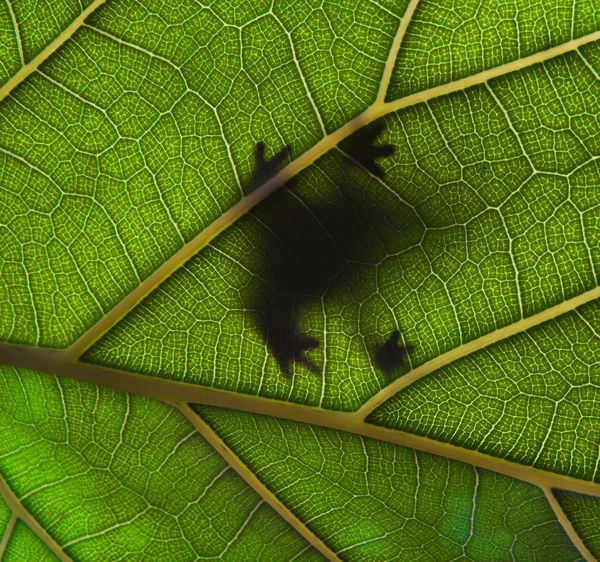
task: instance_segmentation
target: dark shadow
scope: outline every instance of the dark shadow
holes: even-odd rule
[[[343,144],[344,150],[353,160],[357,162],[372,174],[379,178],[384,178],[384,171],[377,162],[377,159],[390,156],[394,153],[395,147],[391,145],[379,145],[375,143],[383,130],[383,122],[380,121],[370,126],[363,127],[346,140]]]
[[[375,345],[373,353],[375,366],[383,372],[390,381],[393,380],[393,372],[404,364],[404,358],[409,352],[413,350],[413,345],[402,346],[399,342],[401,333],[396,328],[384,343]]]
[[[301,331],[296,322],[297,311],[310,299],[321,298],[327,293],[343,286],[354,268],[360,268],[370,261],[374,240],[379,240],[377,230],[391,211],[389,207],[381,208],[348,182],[352,174],[341,173],[333,180],[338,194],[335,199],[309,208],[296,193],[292,182],[264,201],[253,214],[265,227],[267,234],[259,243],[264,259],[264,268],[258,277],[265,282],[252,288],[248,308],[253,310],[257,329],[286,377],[290,377],[293,363],[302,364],[316,375],[323,369],[308,357],[308,352],[320,346],[319,340]],[[375,147],[374,142],[381,131],[380,125],[356,132],[344,145],[344,150],[354,160],[377,176],[382,178],[383,172],[375,160],[393,153],[393,147]],[[389,340],[374,350],[374,363],[388,376],[402,361],[407,349],[398,345],[399,332],[394,332]],[[289,155],[289,148],[285,147],[272,159],[264,161],[265,145],[258,142],[255,156],[257,168],[252,178],[252,182],[263,181],[277,172],[276,167]],[[352,161],[344,157],[343,167],[353,167]],[[410,216],[404,224],[412,225]]]
[[[277,360],[284,374],[289,377],[291,362],[299,362],[317,374],[321,370],[309,360],[305,353],[319,346],[318,340],[299,332],[296,323],[296,312],[308,299],[322,297],[339,277],[346,266],[359,257],[365,224],[350,201],[341,198],[318,209],[318,217],[296,200],[291,200],[286,210],[273,208],[275,201],[268,201],[268,207],[279,216],[271,227],[273,234],[265,242],[266,268],[261,276],[269,288],[260,294],[252,308],[257,310],[258,327],[269,349]],[[293,216],[289,213],[290,207],[294,210]],[[293,195],[287,194],[288,201]]]
[[[291,146],[286,146],[280,150],[276,155],[265,161],[265,143],[261,141],[256,144],[254,157],[255,163],[251,181],[250,190],[254,189],[267,181],[277,173],[282,163],[291,154]]]

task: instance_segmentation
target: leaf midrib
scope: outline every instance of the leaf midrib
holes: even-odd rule
[[[17,368],[36,370],[144,396],[167,403],[180,409],[190,403],[221,407],[311,424],[356,434],[442,456],[500,473],[542,487],[557,488],[600,497],[600,483],[580,479],[539,469],[470,449],[426,437],[367,423],[359,413],[330,410],[219,389],[213,389],[183,382],[129,372],[77,361],[64,361],[64,352],[1,344],[0,349],[2,356],[1,362]]]

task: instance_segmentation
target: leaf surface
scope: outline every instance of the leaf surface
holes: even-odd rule
[[[600,20],[600,14],[594,2],[578,2],[572,5],[555,3],[550,0],[525,3],[515,1],[507,2],[501,5],[489,0],[481,2],[455,0],[441,4],[432,2],[421,3],[415,13],[396,60],[387,97],[394,99],[437,86],[522,58],[597,31]]]
[[[599,344],[600,24],[596,2],[485,2],[359,0],[227,2],[99,0],[83,3],[13,1],[0,7],[0,240],[0,554],[4,560],[267,560],[593,560],[598,557],[597,524],[600,477],[597,350]]]
[[[26,562],[32,560],[43,562],[57,562],[58,559],[35,534],[24,523],[18,521],[13,529],[2,560],[9,562]]]
[[[67,555],[76,560],[120,560],[152,558],[159,560],[186,560],[197,558],[236,560],[242,558],[261,560],[320,559],[318,555],[264,503],[202,438],[176,409],[148,399],[75,381],[3,367],[2,372],[3,386],[0,471],[25,508],[54,538]],[[25,536],[14,541],[27,543]]]
[[[335,409],[355,410],[389,381],[373,367],[372,350],[397,328],[411,347],[410,364],[414,367],[480,337],[594,288],[599,271],[594,226],[600,192],[592,188],[598,178],[593,147],[582,124],[580,138],[571,127],[555,148],[536,153],[535,140],[519,125],[547,110],[545,100],[529,106],[527,88],[536,89],[548,75],[570,92],[598,88],[597,80],[578,55],[567,55],[501,79],[400,111],[386,118],[381,143],[393,145],[397,150],[383,162],[385,177],[381,180],[360,170],[339,150],[325,156],[297,177],[294,186],[255,208],[186,265],[90,351],[84,359],[124,369]],[[277,266],[265,252],[265,239],[295,235],[308,236],[317,228],[347,259],[326,287],[315,290],[295,314],[299,325],[322,344],[314,355],[323,379],[282,380],[278,364],[252,329],[256,293],[273,284],[268,275]],[[355,256],[343,254],[351,225],[358,230]],[[338,207],[348,218],[349,227],[341,228],[328,218]],[[549,79],[543,94],[557,98]],[[550,155],[563,162],[546,163]],[[520,91],[522,106],[514,102]],[[540,122],[533,129],[545,131]]]
[[[61,36],[69,36],[72,32],[72,27],[76,20],[103,1],[81,0],[74,2],[67,0],[45,0],[37,2],[29,0],[16,1],[12,0],[4,2],[0,9],[0,88],[21,72],[38,56],[55,41],[61,42]]]
[[[226,410],[199,408],[199,413],[248,466],[317,533],[325,537],[334,550],[348,560],[483,560],[498,560],[510,558],[518,560],[576,560],[580,557],[558,524],[541,491],[534,486],[461,463],[354,435],[292,422]]]
[[[557,490],[555,493],[559,502],[588,547],[593,555],[598,558],[600,555],[600,535],[598,530],[600,521],[600,503],[596,497],[588,496]]]

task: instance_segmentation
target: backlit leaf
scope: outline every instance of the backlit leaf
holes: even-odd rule
[[[600,11],[596,2],[408,0],[213,0],[96,0],[92,2],[8,0],[0,8],[0,560],[191,562],[197,560],[568,561],[597,559],[600,485],[600,372],[597,366],[600,325]]]

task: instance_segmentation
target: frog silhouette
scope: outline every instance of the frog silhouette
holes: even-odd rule
[[[264,267],[259,277],[264,281],[260,289],[254,292],[249,308],[254,311],[255,324],[269,351],[276,360],[284,376],[291,378],[293,364],[301,364],[316,375],[322,371],[309,356],[310,351],[320,347],[319,340],[301,330],[298,325],[298,311],[311,299],[322,299],[327,293],[344,283],[345,273],[360,266],[369,247],[364,243],[374,224],[381,220],[383,210],[368,206],[364,199],[356,196],[360,191],[355,186],[347,185],[348,177],[336,178],[339,194],[335,199],[318,205],[307,204],[294,194],[294,181],[289,182],[276,196],[267,198],[261,205],[261,214],[268,223],[267,233],[260,244],[264,257]],[[392,146],[373,146],[382,129],[380,125],[360,130],[344,143],[344,151],[349,158],[347,162],[382,178],[383,172],[375,160],[393,153]],[[257,143],[255,150],[256,169],[253,175],[253,184],[275,174],[276,168],[291,151],[287,146],[269,160],[265,160],[265,143]]]
[[[292,363],[296,362],[305,365],[311,372],[318,373],[319,369],[305,353],[320,346],[318,340],[300,331],[297,325],[297,312],[309,299],[320,298],[338,281],[341,274],[356,259],[365,225],[361,220],[351,202],[341,198],[319,208],[318,217],[288,194],[285,208],[276,209],[277,201],[269,201],[270,211],[278,216],[273,234],[263,243],[267,266],[261,275],[267,286],[260,294],[253,307],[257,312],[257,326],[268,348],[279,364],[283,374],[289,377]]]

